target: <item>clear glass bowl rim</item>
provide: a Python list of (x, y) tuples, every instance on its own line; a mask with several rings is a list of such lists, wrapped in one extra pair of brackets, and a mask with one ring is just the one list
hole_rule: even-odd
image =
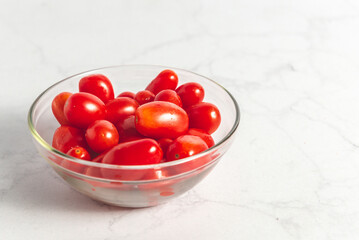
[[(221, 148), (235, 133), (238, 128), (240, 120), (240, 110), (237, 102), (231, 93), (225, 88), (213, 80), (209, 78), (191, 71), (186, 70), (178, 68), (158, 65), (139, 65), (118, 65), (103, 67), (86, 71), (72, 75), (52, 85), (41, 93), (35, 100), (31, 106), (28, 113), (28, 126), (31, 133), (38, 143), (47, 150), (60, 157), (73, 162), (79, 163), (85, 166), (89, 166), (112, 169), (135, 170), (152, 169), (168, 167), (178, 165), (201, 157), (206, 155), (210, 152), (213, 152)], [(146, 67), (153, 67), (157, 68), (170, 69), (176, 71), (181, 71), (189, 73), (205, 79), (213, 83), (224, 90), (228, 94), (232, 101), (235, 107), (236, 113), (236, 118), (232, 127), (228, 134), (212, 147), (198, 154), (189, 157), (174, 161), (162, 163), (155, 164), (141, 165), (116, 165), (94, 162), (78, 159), (63, 153), (54, 148), (45, 141), (36, 130), (33, 123), (33, 116), (34, 110), (42, 96), (47, 93), (50, 89), (54, 88), (61, 83), (79, 75), (90, 74), (97, 71), (114, 68), (129, 68), (131, 67), (135, 68)]]

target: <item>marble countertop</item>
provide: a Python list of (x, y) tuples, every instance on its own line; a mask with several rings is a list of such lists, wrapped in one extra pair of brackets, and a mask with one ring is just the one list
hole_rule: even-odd
[[(359, 239), (359, 2), (354, 0), (318, 0), (290, 1), (286, 0), (176, 1), (54, 1), (34, 0), (21, 2), (2, 0), (0, 11), (0, 80), (1, 84), (0, 103), (0, 239), (184, 239), (316, 239)], [(70, 75), (90, 69), (118, 64), (156, 64), (184, 68), (211, 77), (230, 90), (239, 102), (243, 114), (237, 137), (233, 145), (210, 175), (192, 190), (164, 205), (142, 209), (123, 209), (100, 204), (70, 189), (38, 154), (33, 145), (26, 121), (27, 112), (34, 99), (50, 85)]]

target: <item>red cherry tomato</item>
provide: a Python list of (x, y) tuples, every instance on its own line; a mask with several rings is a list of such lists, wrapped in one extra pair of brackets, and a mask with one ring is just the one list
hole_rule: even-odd
[(67, 153), (71, 148), (80, 146), (86, 148), (87, 146), (85, 139), (84, 133), (82, 130), (69, 126), (59, 126), (61, 127), (57, 128), (53, 136), (52, 146), (56, 149), (64, 153)]
[(117, 98), (122, 97), (128, 97), (134, 99), (135, 95), (135, 93), (128, 91), (124, 91), (126, 92), (123, 92), (117, 96)]
[(162, 138), (157, 141), (163, 152), (163, 153), (165, 157), (167, 152), (169, 145), (171, 145), (173, 141), (174, 140), (167, 138)]
[[(170, 175), (166, 169), (148, 169), (144, 175), (142, 179), (143, 180), (157, 180), (169, 177)], [(153, 187), (155, 186), (159, 187), (162, 185), (156, 184), (151, 184), (151, 185), (151, 189)], [(143, 188), (146, 189), (150, 188), (150, 187), (146, 186), (148, 187)]]
[(86, 166), (85, 166), (82, 164), (74, 162), (72, 162), (68, 160), (63, 160), (61, 164), (61, 166), (65, 168), (74, 172), (81, 173), (82, 173)]
[(58, 122), (62, 125), (69, 125), (69, 123), (64, 114), (64, 107), (65, 103), (67, 100), (72, 94), (73, 93), (66, 92), (62, 92), (55, 97), (52, 102), (52, 111), (54, 115)]
[(163, 70), (155, 79), (151, 81), (151, 82), (146, 88), (146, 90), (150, 91), (155, 94), (155, 95), (161, 91), (166, 89), (170, 89), (175, 90), (177, 86), (178, 82), (178, 77), (176, 73), (174, 71), (170, 70)]
[[(162, 150), (156, 141), (152, 139), (147, 138), (129, 142), (121, 143), (116, 146), (109, 151), (103, 158), (102, 162), (107, 164), (124, 165), (137, 165), (152, 164), (156, 164), (160, 162), (163, 156)], [(105, 177), (104, 171), (102, 171), (102, 172)], [(106, 170), (105, 168), (101, 170)]]
[(136, 129), (135, 124), (135, 117), (136, 116), (132, 115), (124, 119), (121, 119), (116, 125), (119, 135), (119, 142), (126, 142), (130, 141), (137, 140), (144, 138)]
[(119, 139), (119, 135), (115, 126), (110, 122), (106, 120), (98, 120), (94, 122), (87, 128), (85, 135), (86, 139), (86, 140), (91, 149), (92, 149), (96, 152), (100, 153), (109, 149), (118, 144)]
[(190, 128), (187, 133), (189, 135), (197, 136), (201, 138), (201, 139), (205, 141), (208, 147), (209, 148), (213, 146), (215, 144), (213, 139), (211, 135), (210, 135), (206, 132), (205, 131), (200, 129)]
[(100, 169), (101, 168), (95, 167), (88, 167), (84, 169), (83, 173), (86, 175), (94, 177), (101, 178), (102, 176)]
[[(81, 147), (73, 147), (75, 148), (71, 148), (67, 153), (68, 155), (84, 160), (91, 160), (90, 154), (87, 151), (87, 150)], [(81, 172), (87, 167), (80, 163), (74, 162), (67, 160), (63, 160), (61, 164), (61, 166), (67, 169), (78, 173), (83, 173)]]
[(204, 98), (205, 93), (203, 88), (200, 84), (193, 82), (188, 82), (190, 83), (186, 83), (180, 86), (176, 89), (177, 94), (179, 95), (182, 101), (183, 106), (186, 107), (202, 102)]
[(81, 92), (85, 92), (90, 93), (96, 96), (100, 99), (106, 104), (110, 100), (114, 99), (114, 94), (113, 87), (109, 79), (105, 76), (101, 74), (94, 74), (82, 78), (79, 82), (79, 91)]
[(88, 93), (83, 92), (79, 93), (76, 93), (70, 96), (66, 102), (64, 108), (64, 113), (67, 119), (71, 125), (79, 128), (86, 129), (90, 124), (96, 120), (104, 119), (106, 115), (106, 111), (104, 103), (97, 97)]
[(171, 102), (179, 106), (179, 107), (183, 107), (182, 106), (181, 98), (178, 95), (174, 90), (166, 89), (167, 90), (163, 90), (157, 94), (154, 100), (155, 101), (162, 101)]
[(155, 96), (152, 92), (145, 90), (137, 92), (134, 98), (139, 104), (140, 105), (142, 105), (146, 103), (151, 102), (154, 100)]
[[(142, 180), (144, 175), (146, 174), (147, 170), (143, 169), (130, 170), (128, 169), (119, 169), (101, 168), (100, 171), (103, 178), (111, 180), (131, 181), (133, 181)], [(116, 184), (111, 187), (116, 187), (117, 184), (122, 184), (114, 182), (110, 184)]]
[(90, 154), (88, 152), (85, 148), (81, 147), (74, 147), (70, 149), (67, 153), (67, 155), (74, 156), (72, 157), (78, 158), (84, 160), (91, 160)]
[(137, 131), (143, 135), (149, 137), (158, 139), (161, 138), (169, 138), (173, 139), (177, 137), (186, 133), (188, 129), (188, 117), (185, 111), (181, 108), (173, 103), (156, 101), (142, 105), (137, 109), (135, 114), (136, 118), (135, 122)]
[[(174, 176), (169, 172), (174, 172), (164, 168), (160, 168), (158, 169), (148, 169), (146, 173), (142, 178), (141, 180), (162, 180), (166, 179), (165, 181), (150, 181), (145, 183), (138, 186), (138, 189), (143, 190), (145, 195), (146, 194), (152, 195), (152, 193), (146, 191), (150, 190), (155, 190), (155, 191), (160, 193), (160, 196), (165, 197), (172, 196), (175, 192), (174, 188), (173, 190), (173, 185), (183, 180), (176, 178), (168, 179), (169, 177)], [(174, 175), (178, 174), (177, 170), (176, 172), (175, 170)]]
[[(84, 182), (85, 181), (92, 186), (92, 191), (96, 191), (97, 189), (95, 188), (107, 188), (105, 189), (111, 188), (118, 187), (122, 185), (122, 183), (120, 182), (109, 182), (94, 180), (86, 178), (83, 178)], [(101, 171), (101, 168), (92, 166), (91, 166), (89, 167), (88, 167), (83, 170), (83, 174), (88, 176), (91, 177), (99, 178), (103, 178)]]
[(199, 169), (204, 166), (212, 160), (210, 154), (205, 154), (204, 156), (198, 157), (186, 162), (178, 164), (172, 168), (170, 170), (172, 175), (182, 174), (183, 173), (197, 169), (197, 170), (201, 170)]
[(208, 147), (206, 143), (199, 137), (190, 135), (184, 135), (179, 137), (178, 137), (168, 148), (166, 156), (167, 161), (171, 161), (180, 159), (192, 156), (208, 149)]
[(137, 108), (138, 108), (139, 104), (133, 99), (126, 97), (120, 97), (111, 101), (106, 104), (106, 111), (107, 109), (106, 119), (114, 124), (115, 124), (122, 119), (126, 118), (131, 115), (134, 115)]
[(221, 121), (221, 117), (220, 113), (218, 109), (214, 104), (208, 103), (203, 102), (192, 106), (186, 109), (189, 119), (189, 127), (192, 128), (196, 128), (201, 129), (210, 134), (211, 134), (216, 131), (219, 126)]

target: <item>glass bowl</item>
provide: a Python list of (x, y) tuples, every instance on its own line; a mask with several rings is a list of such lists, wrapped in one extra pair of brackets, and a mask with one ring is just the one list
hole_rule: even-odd
[[(51, 86), (40, 95), (31, 106), (28, 116), (28, 124), (38, 151), (58, 174), (74, 189), (96, 200), (107, 204), (124, 207), (147, 207), (163, 203), (186, 192), (201, 181), (215, 166), (232, 143), (239, 123), (240, 114), (237, 102), (228, 91), (217, 83), (203, 76), (188, 71), (170, 67), (141, 65), (127, 65), (102, 68), (81, 73), (65, 79)], [(51, 147), (53, 133), (59, 125), (52, 113), (51, 104), (54, 97), (61, 92), (78, 92), (78, 83), (81, 78), (90, 74), (100, 73), (105, 75), (111, 80), (116, 94), (125, 91), (137, 92), (141, 90), (164, 69), (173, 69), (179, 77), (179, 85), (188, 82), (198, 82), (205, 88), (205, 101), (215, 104), (219, 109), (223, 120), (216, 132), (212, 135), (216, 143), (213, 147), (197, 155), (175, 161), (151, 165), (120, 166), (82, 160), (71, 157)], [(105, 169), (107, 173), (104, 179), (100, 173)]]

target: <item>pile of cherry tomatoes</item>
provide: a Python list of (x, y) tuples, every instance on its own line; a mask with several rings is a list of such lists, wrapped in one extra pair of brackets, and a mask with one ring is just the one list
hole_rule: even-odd
[(214, 145), (214, 141), (211, 135), (219, 127), (221, 120), (220, 112), (214, 104), (203, 102), (205, 91), (200, 84), (193, 82), (186, 83), (177, 87), (179, 78), (173, 70), (163, 70), (156, 78), (152, 80), (144, 90), (134, 93), (126, 91), (115, 97), (112, 84), (108, 78), (101, 74), (95, 74), (84, 77), (79, 81), (79, 93), (62, 92), (53, 99), (52, 110), (55, 117), (61, 125), (54, 133), (52, 145), (55, 149), (74, 157), (85, 160), (118, 165), (135, 165), (154, 164), (182, 159), (204, 151)]

